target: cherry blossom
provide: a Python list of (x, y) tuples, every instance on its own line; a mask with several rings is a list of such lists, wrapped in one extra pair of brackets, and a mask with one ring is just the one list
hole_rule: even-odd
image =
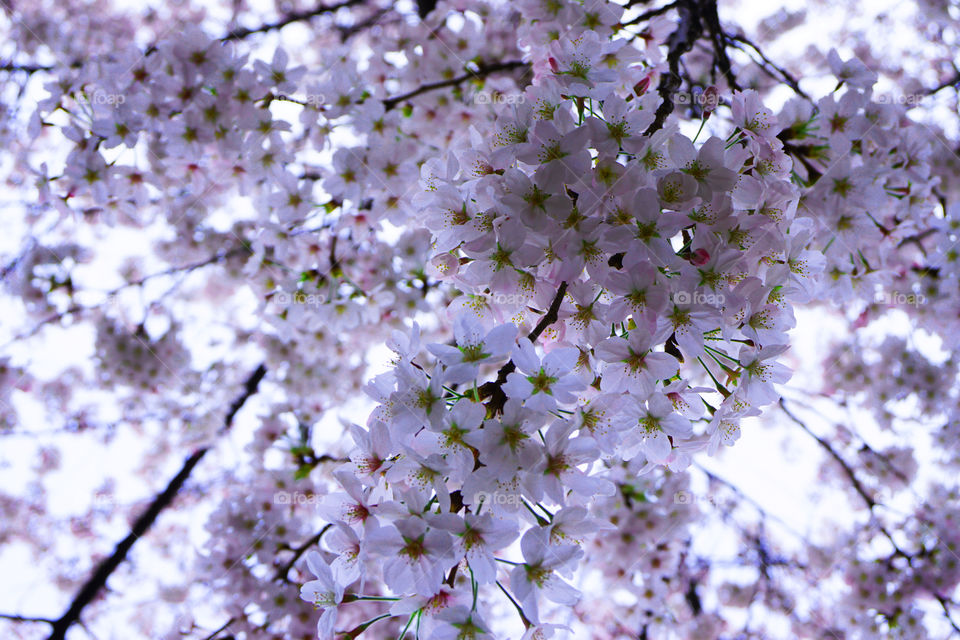
[[(37, 629), (56, 640), (77, 632), (183, 638), (496, 638), (947, 637), (960, 632), (956, 439), (960, 436), (957, 360), (960, 276), (956, 93), (956, 15), (942, 2), (899, 3), (895, 12), (859, 6), (761, 8), (752, 22), (722, 4), (520, 0), (514, 3), (348, 1), (299, 6), (180, 2), (157, 10), (117, 10), (108, 3), (40, 0), (8, 7), (0, 112), (9, 226), (1, 271), (9, 320), (0, 357), (0, 436), (3, 440), (0, 556), (17, 578), (21, 555), (49, 589), (0, 614), (0, 631), (19, 637)], [(769, 497), (801, 465), (809, 513)], [(777, 471), (762, 482), (743, 481), (754, 468)]]

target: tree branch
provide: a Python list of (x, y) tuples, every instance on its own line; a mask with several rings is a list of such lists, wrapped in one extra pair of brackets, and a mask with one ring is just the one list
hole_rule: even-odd
[(671, 35), (668, 42), (669, 49), (667, 58), (669, 71), (661, 77), (658, 90), (662, 100), (656, 111), (654, 121), (643, 134), (649, 136), (663, 127), (667, 118), (674, 110), (673, 96), (681, 86), (680, 67), (680, 61), (683, 55), (690, 50), (695, 42), (702, 32), (702, 24), (700, 19), (699, 8), (696, 0), (679, 0), (678, 5), (680, 20), (676, 30)]
[[(808, 434), (815, 439), (818, 443), (841, 467), (857, 493), (867, 505), (872, 515), (874, 510), (880, 503), (869, 493), (855, 474), (851, 466), (827, 440), (817, 435), (801, 420), (787, 408), (785, 399), (781, 397), (779, 404), (781, 408), (788, 417)], [(894, 553), (910, 560), (911, 555), (902, 550), (886, 527), (878, 523), (878, 529), (887, 539), (893, 547)]]
[(384, 8), (373, 12), (368, 18), (349, 26), (337, 27), (340, 35), (341, 42), (344, 42), (354, 35), (371, 27), (377, 23), (386, 15), (391, 12), (392, 8)]
[(703, 17), (709, 31), (714, 50), (714, 63), (721, 73), (730, 88), (737, 91), (741, 89), (737, 82), (733, 73), (730, 60), (727, 54), (727, 38), (720, 24), (717, 2), (713, 0), (706, 0), (703, 4)]
[[(292, 12), (275, 21), (250, 28), (246, 27), (238, 27), (218, 39), (222, 42), (227, 42), (242, 39), (254, 34), (263, 33), (281, 29), (293, 23), (307, 21), (324, 14), (333, 13), (339, 10), (363, 3), (364, 0), (344, 0), (336, 4), (318, 6), (312, 9)], [(9, 62), (0, 65), (0, 72), (20, 72), (31, 74), (42, 71), (46, 72), (54, 70), (55, 66), (28, 64), (16, 64)], [(344, 32), (350, 35), (374, 22), (382, 16), (384, 12), (378, 12), (375, 19), (366, 21), (356, 28), (347, 28)], [(154, 43), (146, 48), (143, 55), (147, 56), (158, 50)]]
[(229, 430), (232, 426), (233, 421), (236, 415), (250, 397), (257, 392), (259, 384), (266, 375), (267, 370), (265, 364), (260, 364), (247, 379), (244, 384), (244, 392), (233, 401), (225, 417), (224, 424), (219, 432), (223, 433)]
[(934, 594), (935, 598), (941, 606), (944, 612), (944, 614), (950, 625), (957, 633), (960, 633), (960, 626), (954, 621), (949, 607), (950, 601), (938, 594)]
[[(516, 369), (515, 363), (511, 360), (499, 370), (495, 381), (485, 383), (479, 388), (480, 398), (492, 397), (491, 406), (495, 411), (500, 411), (507, 400), (501, 387), (506, 382), (508, 375)], [(531, 342), (535, 342), (544, 331), (552, 324), (557, 321), (560, 307), (562, 303), (568, 286), (567, 282), (562, 282), (558, 288), (557, 292), (548, 310), (527, 337)]]
[(280, 29), (295, 22), (308, 21), (315, 17), (329, 13), (333, 13), (343, 8), (347, 8), (362, 3), (363, 0), (345, 0), (333, 5), (318, 6), (312, 9), (292, 12), (277, 21), (264, 24), (254, 28), (239, 27), (219, 39), (225, 42), (244, 38), (254, 34), (267, 32)]
[[(220, 252), (204, 260), (184, 265), (173, 266), (157, 272), (146, 275), (138, 279), (133, 280), (105, 293), (108, 299), (100, 303), (88, 306), (74, 304), (62, 311), (49, 316), (39, 321), (29, 330), (16, 336), (11, 342), (3, 345), (0, 349), (6, 348), (9, 344), (32, 337), (38, 333), (44, 326), (60, 320), (69, 315), (76, 314), (98, 309), (108, 302), (110, 298), (131, 287), (141, 286), (150, 280), (160, 277), (190, 272), (242, 255), (252, 255), (252, 249), (245, 243), (229, 250)], [(16, 264), (10, 265), (10, 270)]]
[(383, 102), (385, 110), (389, 111), (402, 102), (436, 89), (455, 86), (474, 78), (478, 79), (496, 72), (506, 71), (526, 66), (524, 61), (505, 61), (480, 66), (477, 71), (470, 71), (460, 76), (446, 80), (425, 84), (411, 91), (391, 97), (386, 98)]
[(34, 623), (43, 623), (51, 625), (55, 624), (55, 621), (51, 619), (42, 617), (24, 616), (16, 614), (12, 614), (0, 613), (0, 619), (3, 619), (15, 622)]
[(53, 70), (54, 66), (27, 64), (15, 64), (11, 62), (0, 64), (0, 72), (21, 72), (29, 75), (37, 72), (44, 71), (44, 72)]
[(333, 525), (328, 523), (316, 534), (293, 550), (293, 555), (291, 559), (277, 570), (275, 577), (276, 580), (288, 581), (287, 577), (289, 572), (302, 555), (311, 547), (319, 542), (322, 537)]
[(786, 83), (793, 91), (802, 97), (812, 102), (812, 98), (799, 87), (798, 80), (788, 71), (775, 63), (765, 55), (759, 47), (746, 37), (742, 35), (729, 36), (730, 41), (739, 42), (748, 46), (756, 52), (764, 64), (759, 66), (773, 78), (777, 79), (767, 67), (768, 66), (780, 74), (782, 81)]
[(938, 85), (926, 91), (926, 95), (933, 95), (944, 89), (952, 87), (956, 89), (960, 89), (960, 70), (954, 76)]
[(632, 19), (620, 25), (621, 27), (634, 25), (649, 20), (654, 17), (667, 13), (668, 11), (677, 7), (679, 0), (677, 0), (666, 5), (643, 12)]
[(871, 510), (878, 504), (875, 500), (868, 492), (856, 476), (849, 464), (843, 459), (830, 443), (810, 430), (808, 426), (788, 409), (784, 398), (781, 398), (779, 402), (780, 407), (791, 420), (798, 425), (809, 435), (816, 440), (821, 447), (841, 466), (856, 491)]
[[(212, 447), (208, 446), (197, 450), (187, 458), (180, 470), (161, 493), (157, 494), (147, 509), (135, 522), (129, 534), (117, 544), (112, 554), (100, 562), (91, 576), (78, 592), (67, 611), (58, 619), (52, 622), (53, 628), (48, 640), (64, 640), (68, 629), (80, 619), (83, 609), (95, 599), (111, 575), (125, 559), (136, 541), (146, 534), (161, 512), (170, 505), (196, 466)], [(221, 433), (229, 430), (237, 413), (249, 398), (256, 393), (259, 384), (267, 372), (265, 365), (261, 364), (246, 380), (242, 394), (236, 398), (229, 408), (225, 418)]]
[(422, 21), (433, 11), (437, 4), (437, 0), (416, 0), (418, 15)]
[(204, 640), (214, 640), (220, 633), (224, 631), (232, 624), (236, 621), (236, 617), (230, 617), (223, 625), (213, 632), (204, 638)]

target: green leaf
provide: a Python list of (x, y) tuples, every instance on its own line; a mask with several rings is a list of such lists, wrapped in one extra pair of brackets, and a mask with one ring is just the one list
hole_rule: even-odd
[(313, 467), (310, 465), (301, 465), (297, 470), (294, 475), (294, 480), (301, 480), (307, 477), (311, 472)]

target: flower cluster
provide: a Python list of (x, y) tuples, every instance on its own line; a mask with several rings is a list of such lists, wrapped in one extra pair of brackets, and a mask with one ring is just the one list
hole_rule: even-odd
[(177, 328), (173, 325), (159, 338), (151, 337), (142, 325), (131, 331), (105, 318), (98, 328), (97, 339), (97, 355), (103, 367), (102, 376), (112, 384), (122, 384), (141, 390), (154, 390), (171, 380), (180, 383), (177, 379), (178, 372), (185, 367), (190, 354), (179, 341)]
[[(371, 382), (368, 393), (380, 403), (364, 430), (356, 429), (352, 471), (338, 479), (360, 477), (362, 489), (345, 484), (353, 528), (359, 539), (350, 557), (367, 559), (358, 574), (318, 569), (318, 584), (303, 589), (325, 609), (338, 608), (350, 583), (380, 580), (401, 603), (418, 598), (436, 598), (446, 589), (488, 594), (488, 585), (508, 578), (508, 594), (531, 629), (541, 623), (542, 601), (571, 606), (579, 595), (566, 581), (583, 551), (571, 535), (556, 535), (558, 523), (576, 528), (579, 540), (604, 526), (587, 518), (580, 506), (617, 491), (605, 468), (615, 459), (630, 461), (636, 471), (686, 467), (693, 452), (735, 442), (741, 418), (778, 397), (773, 385), (787, 380), (787, 369), (777, 361), (787, 348), (786, 331), (794, 324), (789, 299), (807, 294), (816, 271), (816, 255), (806, 249), (810, 226), (794, 219), (798, 194), (772, 115), (751, 92), (735, 95), (733, 132), (698, 144), (671, 126), (648, 133), (659, 97), (633, 91), (643, 69), (631, 67), (628, 49), (605, 44), (598, 32), (586, 30), (533, 50), (548, 61), (522, 100), (500, 109), (489, 136), (478, 130), (466, 148), (427, 162), (421, 173), (425, 193), (416, 199), (433, 238), (432, 264), (438, 277), (464, 292), (453, 304), (454, 345), (430, 345), (435, 362), (419, 359), (419, 334), (399, 335), (391, 342), (398, 356), (394, 369)], [(450, 625), (483, 625), (475, 602), (473, 609), (454, 606), (428, 625), (442, 638)], [(520, 537), (520, 555), (510, 560), (509, 542)], [(334, 628), (333, 616), (324, 615), (324, 634)], [(414, 607), (418, 620), (430, 609)], [(547, 337), (543, 351), (534, 343)]]

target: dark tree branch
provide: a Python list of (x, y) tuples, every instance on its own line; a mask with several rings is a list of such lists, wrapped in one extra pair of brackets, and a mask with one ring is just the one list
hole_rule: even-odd
[[(539, 322), (527, 336), (531, 342), (535, 342), (547, 327), (557, 321), (559, 310), (566, 292), (568, 286), (566, 282), (562, 282), (558, 288), (557, 292), (550, 306)], [(499, 370), (496, 384), (501, 385), (505, 382), (508, 375), (515, 370), (516, 366), (512, 360)]]
[(703, 4), (703, 19), (710, 34), (714, 50), (714, 62), (717, 67), (731, 89), (739, 91), (740, 87), (737, 82), (733, 73), (730, 60), (727, 54), (727, 38), (720, 23), (717, 4), (716, 0), (706, 0)]
[(292, 12), (274, 22), (264, 24), (254, 28), (239, 27), (233, 30), (221, 38), (221, 42), (241, 39), (257, 33), (264, 33), (282, 28), (296, 22), (307, 21), (324, 14), (333, 13), (341, 9), (361, 4), (363, 0), (344, 0), (336, 4), (320, 6), (307, 10)]
[(16, 614), (12, 614), (0, 613), (0, 619), (3, 619), (15, 622), (30, 623), (43, 623), (51, 625), (55, 625), (55, 621), (51, 619), (42, 617), (24, 616)]
[(660, 80), (658, 90), (662, 100), (656, 111), (654, 121), (643, 134), (648, 136), (661, 129), (674, 109), (673, 96), (681, 86), (680, 67), (680, 61), (683, 55), (690, 50), (702, 32), (702, 26), (699, 10), (699, 6), (695, 0), (678, 0), (678, 9), (680, 16), (680, 20), (676, 30), (671, 35), (668, 42), (668, 71)]
[(354, 35), (371, 27), (381, 20), (380, 19), (392, 11), (391, 7), (377, 10), (365, 19), (350, 26), (337, 27), (340, 35), (341, 42), (344, 42)]
[(289, 572), (302, 555), (311, 547), (319, 542), (322, 537), (333, 525), (328, 523), (316, 534), (293, 550), (293, 555), (290, 560), (278, 569), (274, 579), (279, 580), (288, 581), (288, 577)]
[[(809, 435), (816, 440), (821, 447), (839, 464), (856, 492), (867, 505), (872, 514), (876, 507), (881, 505), (866, 489), (858, 478), (850, 465), (828, 441), (814, 433), (803, 421), (787, 408), (785, 398), (780, 398), (779, 403), (780, 407), (789, 418)], [(892, 546), (896, 555), (899, 555), (909, 560), (913, 557), (900, 548), (887, 528), (878, 523), (878, 530), (885, 536)]]
[(679, 0), (677, 0), (668, 4), (642, 13), (630, 20), (622, 24), (621, 26), (628, 26), (647, 21), (654, 17), (661, 15), (677, 7)]
[(766, 519), (774, 522), (788, 531), (799, 539), (804, 540), (804, 536), (781, 518), (765, 510), (761, 504), (747, 494), (739, 487), (730, 481), (711, 472), (700, 464), (695, 462), (694, 466), (704, 473), (710, 482), (714, 482), (725, 486), (739, 497), (739, 499), (751, 505), (763, 519)]
[(960, 626), (954, 621), (949, 607), (950, 601), (938, 594), (934, 594), (935, 598), (941, 606), (944, 612), (944, 614), (951, 627), (958, 633), (960, 633)]
[[(210, 449), (209, 446), (197, 450), (188, 457), (179, 471), (161, 493), (157, 494), (147, 509), (135, 522), (129, 534), (117, 544), (112, 554), (100, 562), (93, 573), (77, 594), (66, 612), (58, 619), (52, 623), (53, 628), (48, 640), (63, 640), (69, 628), (80, 619), (83, 609), (95, 599), (111, 575), (123, 562), (136, 541), (146, 534), (161, 512), (170, 505), (198, 463)], [(266, 367), (261, 364), (246, 380), (242, 394), (236, 398), (229, 408), (220, 433), (229, 430), (237, 413), (249, 398), (256, 393), (259, 384), (266, 373)]]
[[(252, 35), (281, 29), (293, 23), (308, 21), (321, 15), (333, 13), (341, 9), (361, 4), (365, 0), (343, 0), (336, 4), (318, 6), (312, 9), (292, 12), (275, 21), (250, 28), (246, 27), (238, 27), (218, 39), (222, 42), (226, 42), (243, 39)], [(30, 74), (42, 71), (53, 71), (54, 66), (28, 64), (0, 63), (0, 72), (21, 72)], [(373, 20), (367, 20), (353, 28), (349, 27), (342, 32), (348, 36), (375, 22), (382, 16), (384, 12), (378, 12)], [(146, 48), (143, 55), (147, 56), (157, 51), (157, 45), (153, 44)]]
[(204, 638), (204, 640), (214, 640), (217, 636), (228, 628), (232, 624), (236, 621), (236, 617), (230, 617), (223, 625), (213, 632)]
[[(735, 35), (728, 38), (733, 42), (739, 42), (748, 46), (755, 51), (764, 63), (761, 67), (765, 71), (773, 78), (784, 81), (795, 93), (808, 100), (813, 101), (811, 97), (799, 87), (798, 80), (788, 71), (775, 63), (765, 55), (759, 47), (744, 35)], [(769, 67), (778, 73), (782, 77), (778, 78), (766, 67)]]
[(960, 70), (954, 76), (938, 85), (926, 91), (926, 95), (933, 95), (946, 88), (952, 88), (960, 90)]
[[(508, 375), (517, 369), (515, 363), (511, 360), (500, 369), (495, 381), (485, 383), (478, 389), (482, 398), (492, 397), (491, 406), (495, 411), (500, 411), (507, 400), (501, 386), (506, 382)], [(544, 331), (552, 324), (558, 320), (559, 311), (568, 287), (567, 282), (562, 282), (558, 288), (557, 292), (548, 310), (527, 337), (531, 342), (535, 342)]]
[(855, 474), (853, 470), (843, 457), (834, 449), (832, 445), (823, 438), (814, 433), (808, 426), (787, 408), (785, 399), (781, 398), (779, 402), (781, 408), (784, 412), (793, 422), (799, 426), (809, 435), (816, 440), (821, 447), (841, 466), (856, 491), (871, 510), (878, 504), (874, 498), (865, 488)]
[(456, 86), (471, 79), (479, 79), (496, 72), (511, 70), (526, 66), (523, 61), (505, 61), (480, 66), (476, 71), (471, 71), (451, 79), (425, 84), (408, 92), (387, 98), (383, 101), (385, 110), (390, 110), (396, 107), (400, 103), (433, 90), (449, 87)]
[(0, 65), (0, 72), (20, 72), (28, 74), (28, 75), (42, 71), (50, 71), (55, 67), (44, 65), (24, 64), (4, 63)]
[(547, 312), (541, 319), (532, 331), (528, 334), (527, 338), (534, 343), (550, 325), (557, 321), (559, 310), (566, 292), (568, 286), (566, 282), (562, 282), (558, 288), (557, 292)]
[(424, 20), (437, 5), (437, 0), (417, 0), (417, 6), (418, 14), (421, 20)]
[(221, 428), (221, 433), (228, 431), (232, 426), (233, 421), (236, 415), (250, 397), (254, 395), (257, 391), (260, 383), (266, 374), (267, 370), (265, 365), (261, 363), (245, 381), (243, 393), (234, 400), (229, 409), (225, 417), (223, 426)]
[(115, 548), (114, 552), (97, 566), (95, 571), (77, 594), (67, 611), (55, 622), (49, 640), (63, 640), (69, 627), (78, 621), (83, 610), (97, 595), (106, 584), (109, 577), (124, 560), (136, 541), (145, 534), (163, 509), (168, 507), (195, 467), (207, 452), (208, 448), (201, 448), (188, 457), (178, 474), (172, 479), (164, 491), (157, 495), (149, 507), (136, 521), (129, 534)]

